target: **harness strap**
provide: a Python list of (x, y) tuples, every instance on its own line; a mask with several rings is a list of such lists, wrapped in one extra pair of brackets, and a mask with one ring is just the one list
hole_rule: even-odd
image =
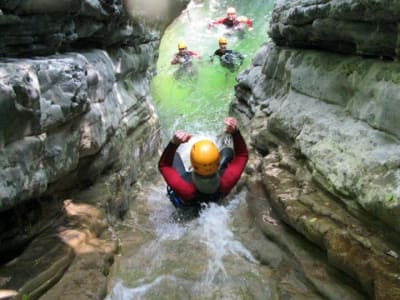
[(170, 187), (171, 186), (167, 186), (167, 194), (171, 202), (174, 206), (174, 207), (179, 208), (183, 208), (185, 205), (182, 201), (173, 191)]

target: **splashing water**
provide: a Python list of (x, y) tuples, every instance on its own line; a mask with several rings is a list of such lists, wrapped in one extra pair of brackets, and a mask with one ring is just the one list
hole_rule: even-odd
[[(244, 192), (233, 198), (229, 205), (223, 206), (212, 204), (202, 210), (199, 217), (186, 222), (178, 222), (174, 217), (174, 208), (165, 200), (164, 191), (154, 186), (149, 190), (148, 204), (150, 208), (149, 220), (156, 236), (153, 240), (142, 246), (134, 259), (146, 262), (145, 271), (133, 281), (128, 282), (129, 288), (119, 279), (112, 289), (112, 294), (105, 299), (158, 299), (158, 291), (168, 290), (169, 295), (173, 289), (181, 296), (186, 294), (203, 299), (213, 299), (216, 292), (223, 288), (230, 293), (235, 294), (236, 289), (244, 288), (241, 276), (247, 272), (257, 273), (256, 267), (259, 263), (246, 248), (238, 241), (230, 228), (234, 210), (244, 199)], [(264, 295), (269, 294), (268, 286), (264, 285)], [(137, 269), (137, 261), (131, 270)]]
[(209, 285), (213, 283), (216, 276), (221, 273), (224, 279), (228, 279), (228, 274), (225, 269), (223, 262), (223, 258), (228, 254), (232, 254), (238, 257), (243, 257), (252, 263), (259, 263), (252, 255), (239, 241), (235, 240), (233, 232), (229, 228), (229, 221), (231, 217), (231, 212), (237, 205), (239, 200), (244, 198), (244, 196), (239, 195), (230, 203), (229, 207), (225, 207), (212, 203), (208, 209), (202, 212), (199, 219), (198, 235), (200, 236), (200, 241), (206, 245), (210, 255), (208, 262), (208, 268), (202, 284)]

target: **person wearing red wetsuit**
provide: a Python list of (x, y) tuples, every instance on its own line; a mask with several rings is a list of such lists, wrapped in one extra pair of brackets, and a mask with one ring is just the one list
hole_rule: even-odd
[(187, 207), (199, 205), (200, 203), (217, 202), (228, 194), (236, 184), (240, 178), (248, 161), (248, 152), (246, 144), (237, 126), (237, 121), (234, 117), (229, 117), (224, 120), (226, 127), (225, 132), (231, 134), (233, 142), (233, 148), (225, 148), (220, 151), (213, 142), (206, 140), (196, 142), (192, 147), (190, 155), (191, 163), (193, 168), (193, 172), (187, 172), (177, 151), (180, 144), (188, 142), (192, 138), (190, 134), (183, 130), (176, 131), (172, 139), (164, 150), (159, 161), (159, 170), (168, 185), (168, 193), (173, 204), (177, 207)]
[(235, 8), (231, 7), (230, 6), (227, 10), (227, 16), (223, 18), (221, 18), (211, 22), (208, 26), (209, 29), (216, 25), (222, 24), (226, 26), (227, 28), (240, 30), (240, 31), (244, 29), (242, 26), (247, 25), (249, 31), (253, 30), (253, 21), (249, 18), (242, 16), (239, 17), (237, 16)]
[(190, 63), (193, 58), (201, 58), (201, 55), (195, 51), (189, 50), (187, 48), (186, 44), (183, 42), (179, 42), (178, 45), (178, 51), (173, 57), (171, 61), (171, 64), (175, 65), (176, 64), (185, 64)]

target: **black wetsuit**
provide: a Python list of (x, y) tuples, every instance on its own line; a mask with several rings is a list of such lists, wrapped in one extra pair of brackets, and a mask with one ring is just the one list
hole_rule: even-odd
[(216, 55), (220, 57), (228, 53), (233, 53), (233, 52), (232, 50), (228, 50), (222, 51), (221, 49), (217, 49), (214, 53), (214, 55)]
[[(221, 64), (226, 67), (232, 71), (239, 67), (243, 62), (244, 58), (244, 56), (238, 52), (231, 50), (225, 49), (227, 50), (222, 51), (221, 49), (217, 49), (214, 53), (214, 56), (219, 56)], [(239, 58), (239, 61), (235, 60)]]

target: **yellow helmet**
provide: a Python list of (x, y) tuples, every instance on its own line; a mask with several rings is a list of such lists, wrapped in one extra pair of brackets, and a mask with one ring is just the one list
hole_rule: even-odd
[(197, 142), (192, 146), (190, 155), (190, 159), (194, 172), (200, 175), (204, 176), (208, 176), (216, 173), (219, 167), (220, 159), (220, 154), (218, 149), (216, 145), (212, 141), (208, 140), (202, 140)]
[(180, 41), (178, 44), (178, 50), (185, 49), (187, 48), (186, 44), (184, 42)]
[(228, 7), (227, 12), (227, 14), (236, 14), (236, 9), (233, 7)]
[(227, 39), (224, 37), (220, 37), (219, 40), (219, 44), (227, 44)]

